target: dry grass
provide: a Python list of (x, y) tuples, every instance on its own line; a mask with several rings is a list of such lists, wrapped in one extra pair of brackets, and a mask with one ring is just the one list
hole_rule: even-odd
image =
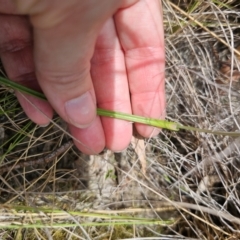
[[(239, 193), (239, 154), (240, 140), (203, 133), (163, 131), (158, 137), (145, 141), (145, 150), (142, 143), (133, 142), (129, 149), (121, 153), (114, 153), (107, 151), (98, 156), (84, 156), (74, 146), (56, 159), (54, 163), (36, 165), (10, 171), (0, 176), (0, 188), (1, 214), (0, 233), (1, 239), (140, 239), (144, 237), (155, 239), (239, 239), (240, 210)], [(166, 72), (167, 118), (184, 124), (214, 130), (239, 131), (240, 69), (240, 58), (237, 54), (240, 48), (240, 1), (171, 1), (163, 0), (166, 47)], [(45, 128), (38, 128), (26, 118), (12, 94), (6, 88), (0, 88), (1, 105), (0, 110), (0, 141), (1, 164), (13, 160), (19, 161), (44, 156), (70, 139), (65, 132), (67, 126), (56, 117), (52, 124)], [(133, 224), (131, 217), (136, 220)]]

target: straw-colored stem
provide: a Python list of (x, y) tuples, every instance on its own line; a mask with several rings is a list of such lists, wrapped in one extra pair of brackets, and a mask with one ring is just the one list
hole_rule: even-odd
[(233, 132), (217, 131), (213, 131), (208, 129), (204, 129), (188, 126), (180, 125), (179, 123), (178, 128), (180, 129), (184, 129), (190, 131), (202, 132), (206, 133), (210, 133), (216, 135), (222, 135), (227, 136), (238, 137), (240, 136), (240, 132)]

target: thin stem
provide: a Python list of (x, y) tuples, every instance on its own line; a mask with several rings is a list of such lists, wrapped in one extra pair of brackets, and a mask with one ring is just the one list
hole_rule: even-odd
[[(96, 113), (100, 116), (115, 118), (132, 122), (139, 123), (159, 128), (167, 129), (175, 131), (177, 131), (180, 129), (185, 129), (185, 130), (201, 132), (210, 133), (216, 135), (224, 135), (236, 137), (240, 136), (240, 132), (232, 132), (216, 131), (212, 131), (208, 129), (202, 129), (189, 126), (185, 126), (175, 122), (171, 122), (169, 121), (150, 118), (134, 115), (107, 110), (102, 109), (98, 108)], [(36, 97), (43, 100), (47, 100), (47, 99), (44, 94), (28, 88), (10, 80), (2, 77), (0, 77), (0, 83), (5, 86), (9, 87), (13, 89)]]
[(41, 93), (29, 88), (17, 83), (10, 80), (2, 77), (0, 75), (0, 83), (2, 83), (2, 85), (9, 87), (15, 90), (19, 91), (23, 93), (26, 93), (32, 96), (36, 97), (40, 99), (47, 100), (44, 94)]
[(179, 129), (184, 129), (190, 131), (202, 132), (206, 133), (210, 133), (216, 135), (222, 135), (227, 136), (238, 137), (240, 136), (240, 132), (233, 132), (217, 131), (213, 131), (208, 129), (204, 129), (188, 126), (180, 125), (180, 124), (178, 125)]
[[(150, 118), (134, 115), (123, 113), (106, 110), (98, 108), (96, 113), (100, 116), (102, 116), (120, 119), (132, 122), (139, 123), (155, 127), (167, 129), (175, 131), (179, 131), (179, 124), (174, 122), (169, 122), (169, 121)], [(0, 78), (0, 82), (4, 85), (18, 91), (31, 95), (43, 100), (47, 100), (47, 99), (44, 94), (28, 88), (24, 86), (5, 78), (1, 77)]]
[(98, 108), (97, 110), (97, 114), (100, 116), (102, 116), (120, 119), (128, 121), (137, 123), (141, 123), (147, 125), (159, 128), (170, 129), (168, 130), (178, 131), (179, 129), (179, 124), (174, 122), (170, 122), (165, 120), (161, 120), (157, 119), (144, 117), (140, 116), (123, 113), (112, 111), (102, 109)]

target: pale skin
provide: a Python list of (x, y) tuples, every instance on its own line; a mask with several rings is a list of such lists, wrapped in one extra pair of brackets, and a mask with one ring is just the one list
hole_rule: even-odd
[[(76, 145), (80, 150), (88, 154), (95, 154), (101, 152), (105, 146), (114, 151), (121, 151), (127, 147), (131, 139), (133, 125), (125, 121), (96, 116), (96, 107), (155, 118), (164, 118), (165, 112), (164, 69), (164, 38), (160, 4), (158, 0), (101, 0), (101, 5), (98, 0), (71, 0), (67, 1), (47, 0), (0, 0), (0, 57), (9, 78), (34, 89), (43, 91), (47, 98), (47, 102), (16, 92), (17, 97), (25, 112), (31, 120), (40, 125), (45, 125), (49, 123), (55, 110), (69, 125), (69, 129)], [(136, 123), (137, 132), (144, 137), (150, 137), (158, 134), (159, 130)]]

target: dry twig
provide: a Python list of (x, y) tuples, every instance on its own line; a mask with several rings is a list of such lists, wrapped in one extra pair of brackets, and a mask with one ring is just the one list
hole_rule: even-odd
[(70, 148), (73, 144), (72, 140), (69, 140), (69, 141), (58, 148), (45, 156), (40, 158), (24, 161), (20, 161), (16, 163), (16, 161), (12, 161), (8, 163), (1, 166), (0, 167), (0, 174), (21, 168), (38, 165), (39, 164), (47, 164), (52, 161), (61, 154), (65, 152), (68, 148)]

